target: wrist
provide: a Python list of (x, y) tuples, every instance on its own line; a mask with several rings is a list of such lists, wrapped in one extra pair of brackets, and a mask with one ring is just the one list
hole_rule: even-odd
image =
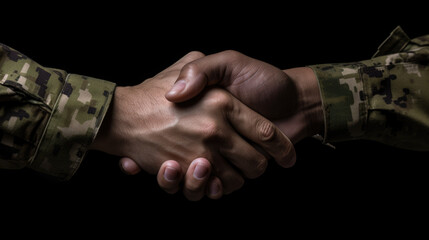
[(287, 69), (284, 71), (295, 85), (297, 90), (297, 108), (296, 112), (300, 119), (298, 122), (301, 126), (300, 129), (302, 129), (299, 135), (298, 140), (318, 134), (323, 135), (324, 129), (324, 117), (322, 105), (322, 101), (319, 87), (316, 76), (312, 69), (308, 67), (302, 67), (298, 68)]
[(118, 122), (122, 121), (118, 118), (123, 114), (117, 111), (121, 111), (120, 105), (123, 100), (124, 92), (123, 94), (124, 87), (117, 87), (113, 96), (111, 104), (105, 116), (97, 134), (89, 149), (96, 150), (104, 152), (115, 155), (121, 155), (116, 151), (119, 149), (121, 141), (121, 135), (118, 127), (122, 124), (118, 124)]

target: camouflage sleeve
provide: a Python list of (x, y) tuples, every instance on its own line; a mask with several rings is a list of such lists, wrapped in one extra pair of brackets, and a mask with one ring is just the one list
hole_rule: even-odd
[(339, 64), (327, 64), (311, 66), (318, 79), (322, 97), (325, 119), (325, 131), (324, 138), (325, 142), (331, 142), (358, 139), (373, 140), (397, 147), (414, 150), (429, 150), (429, 99), (429, 35), (410, 40), (400, 27), (397, 27), (379, 48), (378, 52), (369, 60), (351, 63)]
[(114, 83), (80, 75), (68, 74), (61, 70), (43, 67), (17, 51), (0, 43), (0, 168), (13, 169), (28, 167), (40, 172), (57, 177), (64, 180), (69, 179), (77, 170), (88, 147), (92, 142), (107, 110), (111, 100), (115, 87)]

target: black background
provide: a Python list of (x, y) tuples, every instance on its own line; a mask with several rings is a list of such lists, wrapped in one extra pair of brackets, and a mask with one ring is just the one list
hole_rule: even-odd
[[(373, 142), (357, 141), (336, 144), (336, 151), (315, 141), (308, 139), (296, 144), (297, 164), (289, 169), (282, 169), (273, 162), (261, 178), (247, 181), (242, 189), (219, 200), (204, 199), (198, 202), (188, 202), (181, 193), (169, 196), (158, 187), (155, 176), (142, 173), (135, 176), (127, 176), (121, 173), (117, 165), (118, 158), (98, 152), (89, 152), (75, 176), (69, 182), (58, 182), (30, 170), (12, 171), (0, 170), (0, 208), (4, 209), (3, 219), (11, 225), (29, 227), (41, 222), (42, 233), (55, 226), (69, 233), (79, 229), (90, 229), (100, 232), (138, 233), (145, 237), (157, 227), (165, 228), (156, 232), (157, 236), (165, 236), (172, 233), (191, 237), (199, 230), (205, 230), (204, 236), (226, 236), (225, 230), (253, 236), (275, 233), (284, 234), (297, 233), (303, 236), (313, 233), (328, 236), (366, 236), (373, 230), (372, 234), (400, 233), (407, 234), (422, 230), (427, 218), (428, 166), (428, 153), (416, 152), (397, 149)], [(401, 25), (411, 38), (429, 33), (427, 21), (419, 8), (409, 2), (393, 6), (382, 5), (378, 6), (347, 3), (340, 5), (302, 3), (282, 6), (268, 3), (239, 7), (220, 2), (207, 2), (202, 5), (170, 4), (165, 3), (152, 6), (105, 3), (98, 5), (81, 4), (44, 7), (35, 4), (24, 11), (18, 6), (3, 8), (0, 37), (0, 42), (20, 51), (42, 65), (116, 82), (120, 86), (137, 84), (161, 71), (190, 51), (197, 50), (207, 54), (232, 49), (272, 64), (282, 69), (320, 63), (357, 61), (370, 58), (380, 44), (396, 26)]]

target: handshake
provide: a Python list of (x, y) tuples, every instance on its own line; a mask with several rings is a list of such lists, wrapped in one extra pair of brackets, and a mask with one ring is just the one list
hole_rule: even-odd
[(357, 139), (370, 140), (410, 150), (428, 151), (429, 124), (429, 84), (428, 58), (429, 35), (411, 39), (397, 26), (372, 59), (349, 63), (321, 64), (283, 70), (235, 51), (226, 51), (206, 56), (198, 52), (191, 52), (163, 71), (138, 85), (129, 87), (116, 87), (114, 83), (41, 66), (24, 55), (0, 43), (0, 141), (0, 169), (17, 169), (26, 167), (64, 179), (70, 178), (79, 166), (88, 147), (121, 157), (120, 165), (125, 173), (136, 174), (141, 170), (157, 175), (159, 186), (169, 193), (176, 193), (182, 188), (186, 198), (196, 201), (205, 196), (216, 199), (240, 189), (246, 178), (255, 178), (263, 174), (269, 161), (273, 159), (282, 167), (291, 167), (297, 161), (293, 144), (304, 138), (322, 134), (325, 141), (343, 141)]
[(324, 125), (323, 112), (317, 79), (312, 69), (306, 67), (281, 70), (269, 64), (249, 57), (235, 51), (225, 51), (207, 56), (199, 52), (191, 52), (163, 71), (138, 85), (130, 87), (117, 87), (109, 110), (90, 149), (98, 150), (122, 157), (120, 161), (121, 168), (128, 174), (136, 174), (142, 170), (152, 174), (156, 174), (159, 185), (167, 192), (173, 194), (183, 188), (183, 194), (190, 200), (199, 200), (206, 195), (213, 200), (240, 189), (246, 178), (255, 178), (263, 174), (269, 161), (273, 158), (281, 167), (292, 167), (297, 159), (293, 144), (304, 138), (323, 132)]

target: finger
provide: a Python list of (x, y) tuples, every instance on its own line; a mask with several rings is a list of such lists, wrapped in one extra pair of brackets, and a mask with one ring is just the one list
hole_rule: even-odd
[(244, 179), (242, 175), (238, 173), (238, 171), (228, 162), (221, 156), (217, 156), (216, 159), (217, 158), (216, 164), (213, 165), (213, 175), (218, 177), (221, 183), (220, 187), (222, 191), (223, 194), (230, 194), (235, 191), (239, 190), (244, 184)]
[(132, 159), (127, 157), (124, 157), (120, 159), (119, 164), (121, 171), (128, 175), (134, 175), (140, 172), (141, 170), (141, 169), (137, 163), (133, 160)]
[(218, 177), (214, 176), (209, 180), (208, 186), (207, 187), (206, 196), (211, 199), (218, 199), (222, 197), (223, 193), (222, 187), (222, 183), (220, 179)]
[(228, 126), (227, 127), (231, 128), (224, 131), (229, 132), (229, 134), (220, 145), (219, 151), (225, 159), (238, 168), (245, 177), (253, 179), (258, 177), (264, 173), (267, 167), (268, 163), (268, 159), (251, 145), (240, 136), (235, 132), (237, 131)]
[(180, 188), (180, 183), (182, 179), (183, 173), (182, 175), (182, 170), (179, 163), (173, 160), (168, 160), (163, 163), (160, 168), (157, 175), (157, 180), (159, 185), (162, 189), (168, 193), (173, 194), (177, 192)]
[(232, 71), (228, 66), (230, 66), (232, 61), (234, 61), (244, 55), (234, 51), (226, 51), (219, 53), (210, 55), (184, 65), (175, 83), (169, 92), (167, 92), (165, 97), (170, 101), (175, 102), (182, 102), (191, 99), (200, 93), (206, 86), (220, 83), (229, 78)]
[(262, 116), (252, 110), (233, 97), (231, 97), (231, 107), (227, 112), (227, 117), (230, 121), (233, 127), (241, 134), (258, 145), (271, 156), (275, 159), (278, 164), (283, 167), (290, 167), (294, 165), (296, 161), (296, 155), (294, 147), (292, 143), (287, 136), (286, 136), (271, 122)]
[(196, 158), (190, 165), (186, 173), (185, 178), (185, 182), (183, 192), (186, 198), (192, 201), (197, 201), (201, 199), (204, 195), (206, 190), (206, 186), (210, 178), (211, 170), (212, 170), (210, 162), (204, 158)]

